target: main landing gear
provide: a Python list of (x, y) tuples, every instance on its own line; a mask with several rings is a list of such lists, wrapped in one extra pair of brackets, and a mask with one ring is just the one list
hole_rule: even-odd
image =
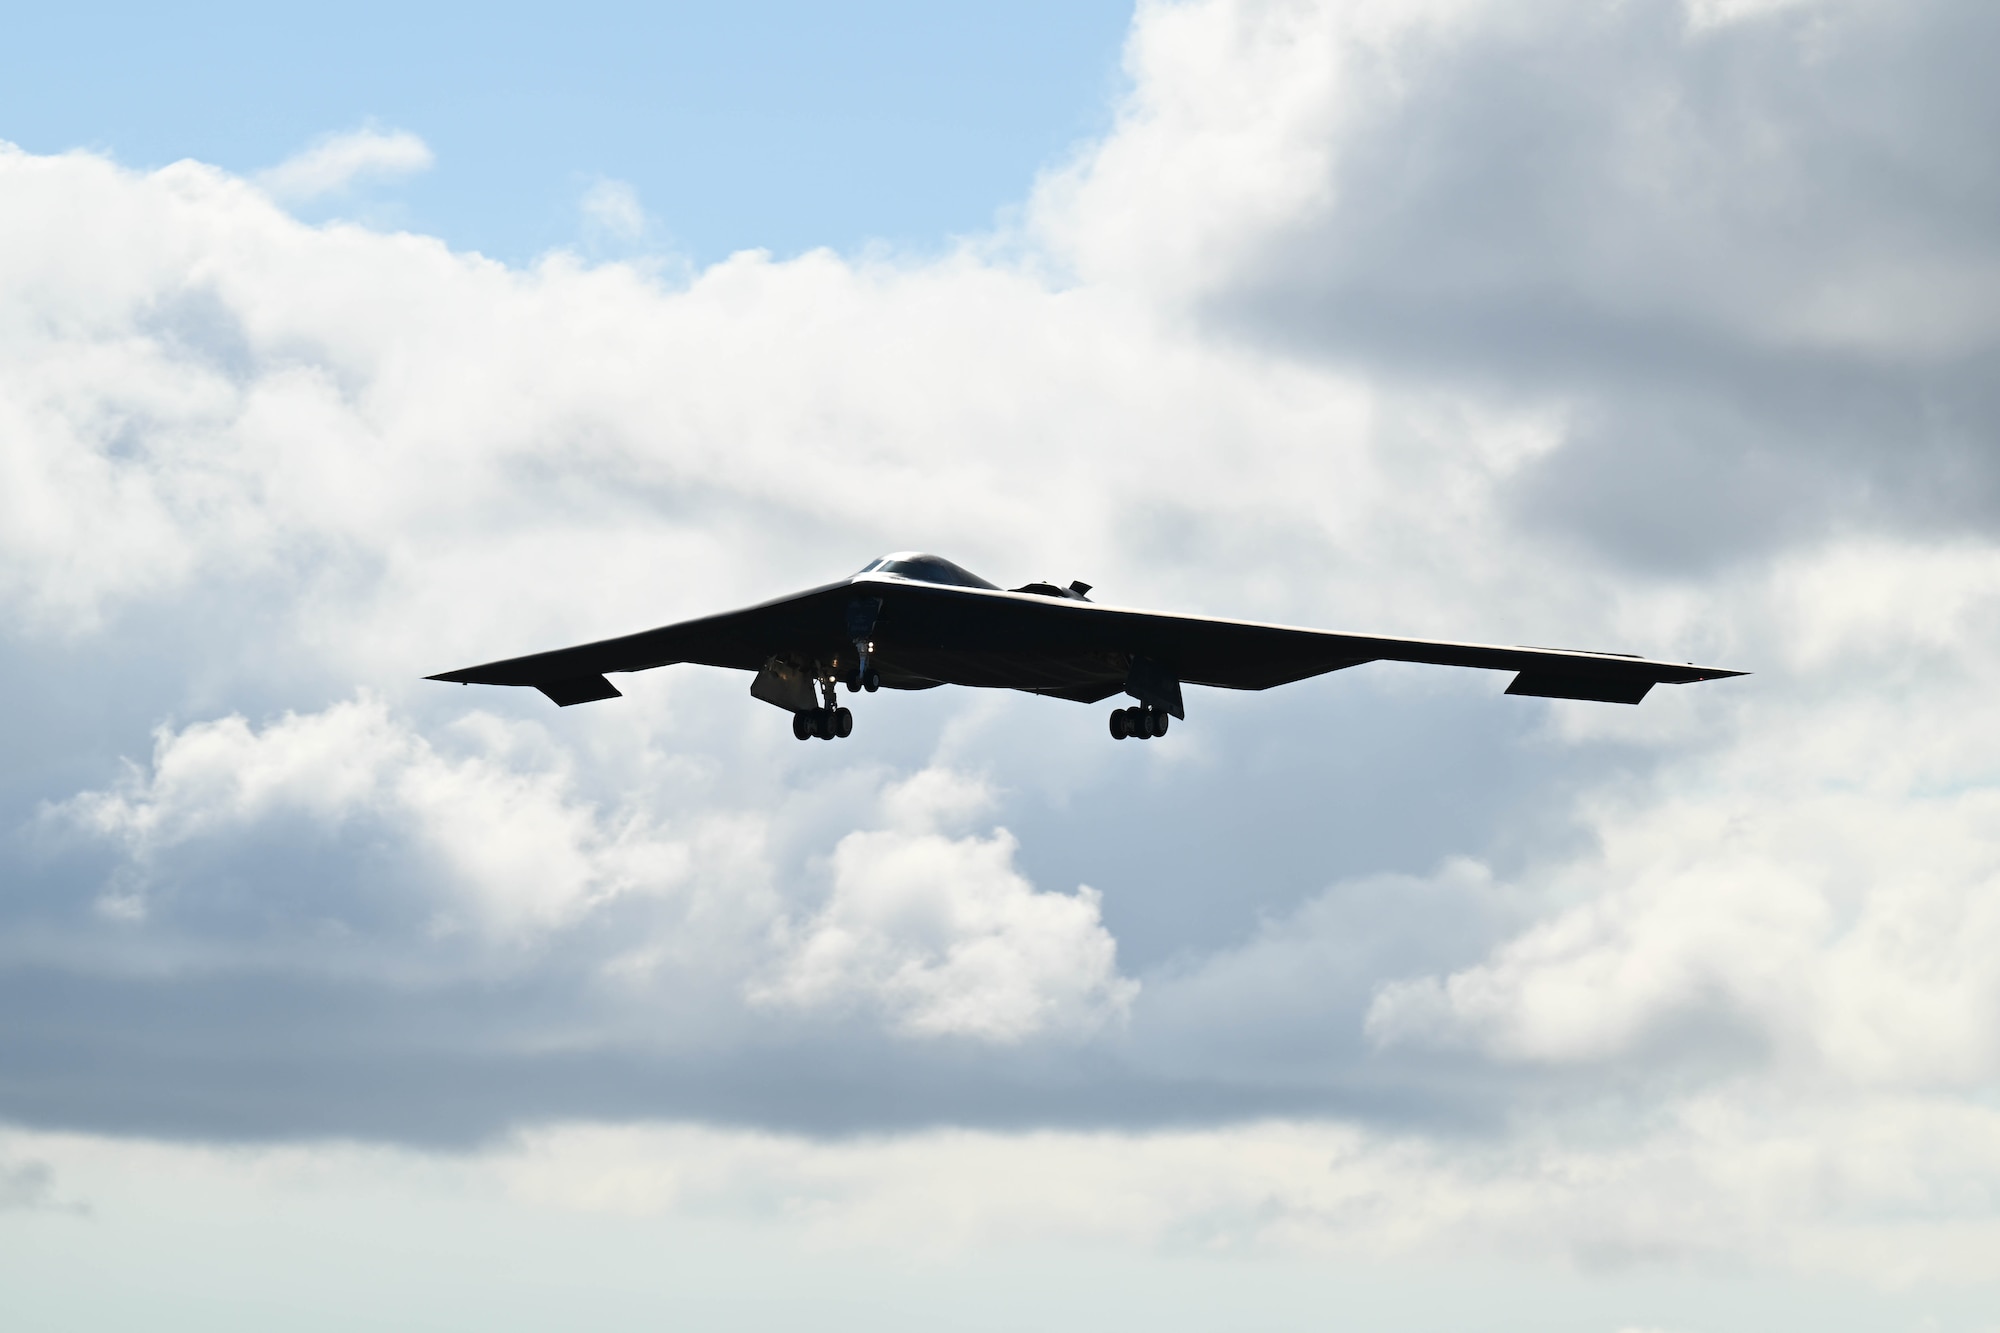
[(850, 709), (836, 704), (836, 692), (833, 680), (829, 678), (822, 682), (825, 702), (824, 706), (794, 713), (793, 728), (795, 737), (801, 741), (814, 738), (826, 740), (849, 737), (853, 729), (853, 715)]
[(1112, 711), (1109, 723), (1110, 733), (1114, 739), (1160, 737), (1165, 735), (1169, 727), (1170, 715), (1164, 711), (1149, 707), (1136, 706)]
[(793, 730), (798, 740), (843, 738), (851, 735), (853, 728), (853, 715), (850, 709), (844, 707), (811, 709), (794, 714)]

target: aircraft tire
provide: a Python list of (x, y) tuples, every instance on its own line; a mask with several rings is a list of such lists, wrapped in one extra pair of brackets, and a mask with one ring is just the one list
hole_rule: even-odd
[(871, 669), (862, 675), (862, 687), (866, 692), (875, 693), (880, 687), (880, 680), (879, 673)]
[(1167, 732), (1170, 720), (1170, 715), (1163, 711), (1155, 711), (1150, 714), (1150, 735), (1155, 738), (1164, 736)]
[(833, 734), (840, 738), (846, 738), (852, 734), (853, 726), (853, 715), (850, 709), (843, 706), (834, 710), (831, 719)]
[(1111, 736), (1116, 740), (1121, 740), (1126, 738), (1128, 734), (1128, 719), (1125, 709), (1116, 709), (1110, 714), (1109, 727)]
[(812, 738), (814, 731), (813, 720), (810, 712), (802, 711), (794, 713), (793, 720), (793, 732), (796, 739), (803, 741)]

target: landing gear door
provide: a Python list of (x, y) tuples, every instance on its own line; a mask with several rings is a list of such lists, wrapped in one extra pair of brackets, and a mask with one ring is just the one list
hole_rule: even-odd
[(806, 672), (773, 656), (763, 666), (751, 683), (750, 692), (756, 698), (794, 713), (809, 712), (818, 706), (813, 681)]
[(882, 608), (882, 600), (878, 598), (857, 598), (849, 603), (846, 612), (846, 624), (848, 639), (859, 641), (870, 641), (875, 637), (873, 633)]
[(1149, 658), (1135, 657), (1131, 659), (1124, 691), (1142, 704), (1183, 720), (1185, 716), (1179, 679), (1172, 670)]

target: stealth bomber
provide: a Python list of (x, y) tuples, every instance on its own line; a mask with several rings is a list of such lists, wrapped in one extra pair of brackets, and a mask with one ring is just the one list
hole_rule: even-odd
[(428, 679), (469, 684), (532, 687), (563, 707), (621, 696), (607, 676), (686, 662), (753, 673), (750, 694), (792, 714), (793, 734), (801, 740), (850, 736), (853, 712), (838, 702), (838, 691), (921, 690), (946, 685), (1012, 689), (1091, 705), (1120, 695), (1135, 701), (1110, 712), (1109, 731), (1115, 739), (1163, 737), (1171, 719), (1185, 719), (1184, 685), (1256, 691), (1379, 660), (1512, 672), (1507, 694), (1637, 705), (1658, 684), (1684, 684), (1738, 676), (1743, 672), (1611, 653), (1479, 644), (1349, 633), (1111, 606), (1089, 601), (1090, 584), (1035, 583), (1006, 590), (939, 556), (906, 551), (876, 559), (850, 577), (750, 607), (600, 641), (446, 672)]

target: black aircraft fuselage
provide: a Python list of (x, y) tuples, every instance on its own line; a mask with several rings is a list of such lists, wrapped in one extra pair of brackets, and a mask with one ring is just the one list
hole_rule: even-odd
[(1183, 684), (1258, 690), (1380, 659), (1512, 671), (1508, 694), (1637, 704), (1656, 683), (1682, 684), (1734, 676), (1741, 672), (1611, 654), (1361, 635), (1104, 606), (1086, 600), (1089, 585), (1032, 583), (1007, 591), (936, 555), (909, 552), (877, 559), (849, 578), (739, 610), (579, 646), (499, 661), (429, 677), (450, 682), (534, 687), (562, 707), (621, 695), (606, 675), (691, 662), (754, 672), (751, 694), (792, 713), (795, 736), (830, 738), (851, 732), (852, 712), (837, 704), (837, 683), (853, 692), (957, 685), (1018, 690), (1091, 704), (1122, 693), (1138, 704), (1113, 711), (1110, 730), (1115, 737), (1164, 735), (1169, 717), (1184, 718)]

